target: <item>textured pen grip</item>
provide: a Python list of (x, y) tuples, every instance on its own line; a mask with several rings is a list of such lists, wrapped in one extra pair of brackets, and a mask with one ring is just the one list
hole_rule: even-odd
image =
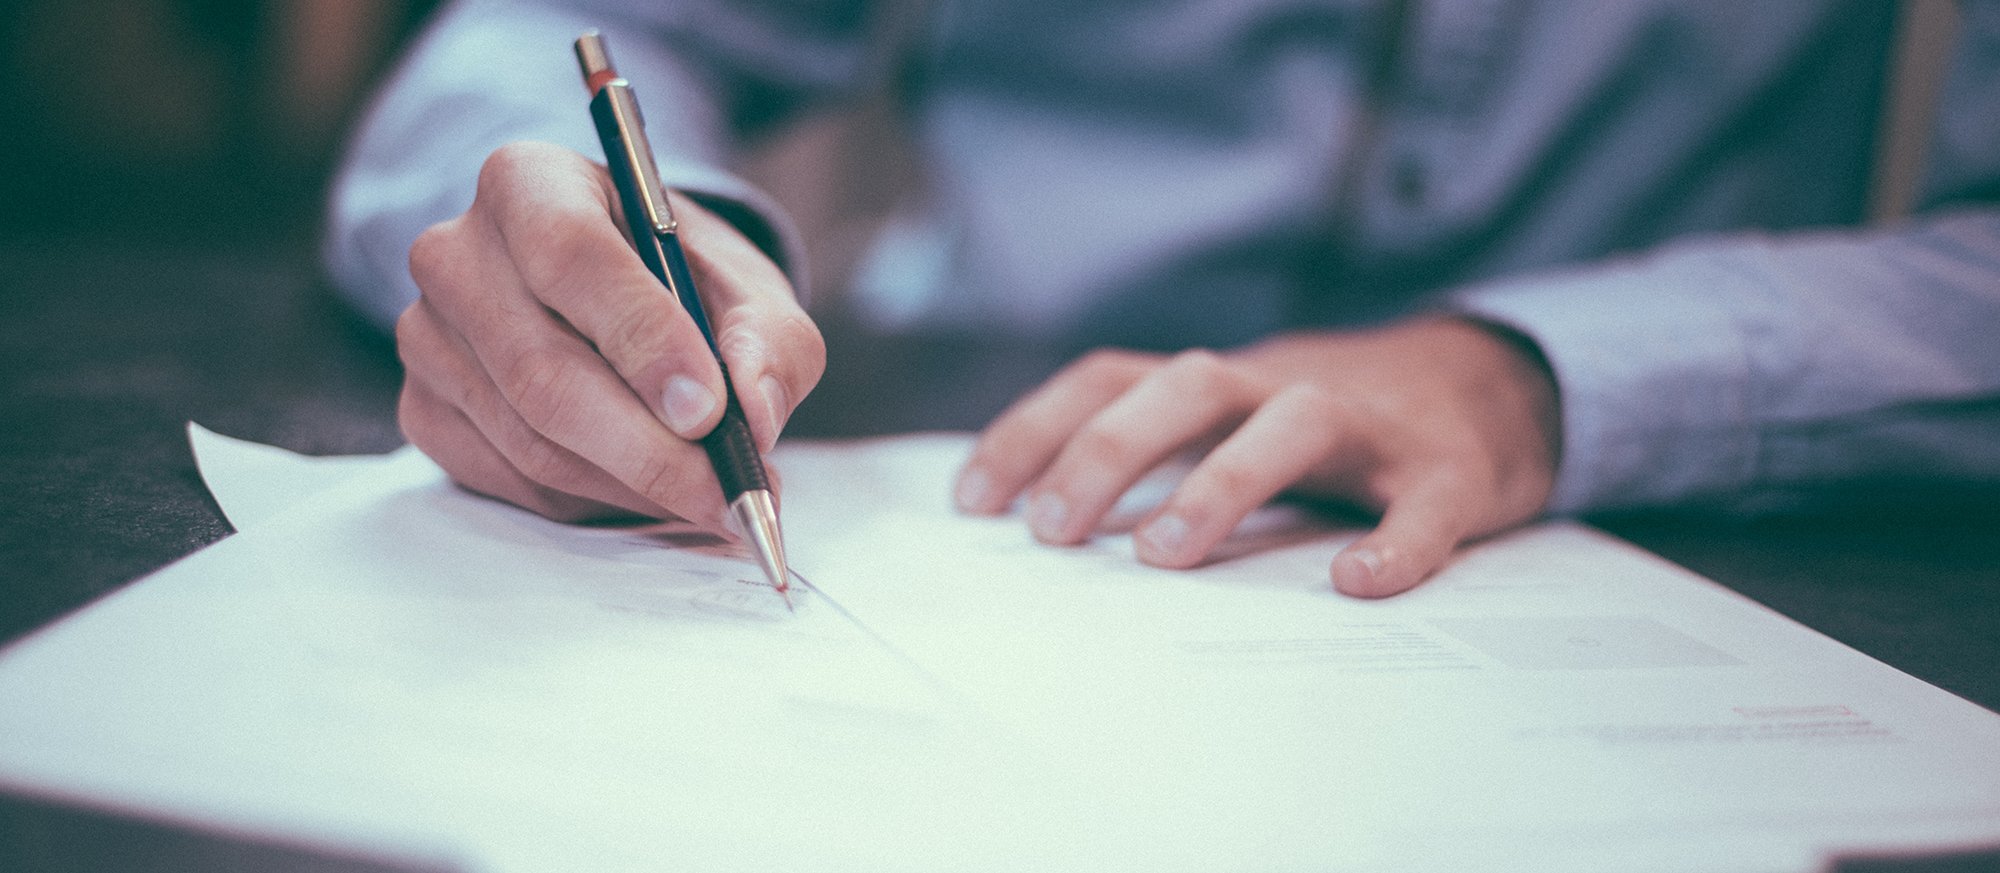
[[(726, 390), (726, 407), (722, 420), (702, 441), (721, 485), (726, 502), (732, 502), (745, 491), (770, 489), (767, 474), (735, 391)], [(726, 365), (722, 370), (725, 384), (730, 384)]]

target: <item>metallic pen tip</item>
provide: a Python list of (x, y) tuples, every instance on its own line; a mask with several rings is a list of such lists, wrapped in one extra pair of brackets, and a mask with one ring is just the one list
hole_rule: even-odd
[(731, 508), (739, 530), (770, 582), (790, 607), (789, 588), (789, 573), (779, 521), (771, 492), (767, 490), (753, 490), (745, 492), (732, 503)]

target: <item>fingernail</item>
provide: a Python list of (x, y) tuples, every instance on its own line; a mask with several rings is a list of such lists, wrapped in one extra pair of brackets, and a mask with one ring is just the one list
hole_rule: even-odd
[(1149, 523), (1137, 533), (1142, 545), (1157, 558), (1170, 561), (1178, 559), (1189, 534), (1190, 526), (1185, 520), (1176, 514), (1169, 513), (1160, 516)]
[(691, 438), (697, 435), (694, 430), (701, 425), (716, 406), (716, 397), (708, 388), (698, 381), (685, 375), (676, 375), (669, 379), (662, 395), (662, 406), (667, 425), (682, 437)]
[(1336, 587), (1344, 592), (1366, 594), (1376, 590), (1383, 566), (1381, 556), (1371, 548), (1349, 548), (1342, 551), (1338, 557), (1353, 559), (1345, 561), (1337, 560), (1334, 565)]
[(987, 504), (992, 492), (992, 484), (989, 476), (978, 467), (968, 467), (960, 473), (953, 497), (959, 509), (966, 512), (981, 513), (988, 511)]
[(765, 375), (759, 381), (759, 388), (771, 426), (761, 451), (768, 452), (772, 450), (785, 423), (790, 408), (786, 391), (782, 384), (772, 375)]
[(1065, 523), (1067, 519), (1067, 507), (1062, 498), (1052, 493), (1044, 493), (1037, 496), (1031, 501), (1028, 511), (1028, 522), (1031, 530), (1042, 540), (1059, 540), (1063, 538)]

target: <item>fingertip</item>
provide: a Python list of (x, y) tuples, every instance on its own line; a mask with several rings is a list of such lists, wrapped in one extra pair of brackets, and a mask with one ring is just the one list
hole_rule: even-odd
[(953, 494), (955, 504), (961, 512), (977, 515), (992, 515), (998, 512), (995, 488), (991, 477), (983, 468), (969, 463), (958, 475)]
[(1073, 544), (1074, 540), (1069, 531), (1072, 519), (1068, 502), (1060, 495), (1045, 491), (1030, 498), (1027, 507), (1027, 523), (1034, 536), (1042, 542), (1053, 545), (1064, 545)]
[(1335, 556), (1329, 569), (1336, 590), (1353, 597), (1378, 598), (1393, 595), (1411, 587), (1411, 583), (1400, 582), (1395, 571), (1399, 569), (1384, 559), (1382, 552), (1374, 546), (1363, 542), (1347, 547)]
[(1164, 512), (1143, 524), (1134, 535), (1135, 553), (1141, 561), (1150, 565), (1171, 569), (1185, 569), (1197, 563), (1204, 555), (1192, 536), (1192, 527), (1184, 517), (1176, 512)]

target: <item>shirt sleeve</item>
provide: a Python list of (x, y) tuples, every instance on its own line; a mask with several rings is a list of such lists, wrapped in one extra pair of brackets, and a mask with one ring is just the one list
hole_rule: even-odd
[(1558, 381), (1563, 414), (1563, 455), (1550, 510), (1564, 512), (1681, 503), (1724, 503), (1746, 510), (1777, 508), (1833, 483), (1875, 480), (2000, 483), (2000, 211), (1980, 210), (1935, 217), (1899, 232), (1876, 236), (1859, 233), (1691, 241), (1639, 259), (1567, 274), (1512, 281), (1471, 290), (1458, 299), (1466, 313), (1511, 327), (1538, 342)]
[(1775, 236), (1752, 234), (1685, 241), (1641, 256), (1563, 273), (1503, 281), (1456, 294), (1455, 306), (1468, 315), (1510, 327), (1538, 343), (1557, 380), (1563, 411), (1563, 456), (1549, 509), (1560, 512), (1704, 502), (1749, 511), (1780, 508), (1833, 488), (1872, 483), (1990, 487), (2000, 483), (2000, 174), (2000, 42), (2000, 4), (1965, 4), (1961, 44), (1933, 131), (1924, 216), (1896, 227)]
[(863, 59), (865, 23), (856, 3), (788, 4), (781, 9), (743, 10), (720, 2), (539, 4), (498, 0), (468, 0), (449, 6), (433, 20), (365, 114), (332, 184), (322, 254), (336, 286), (370, 320), (387, 328), (418, 294), (407, 268), (408, 246), (426, 227), (462, 212), (472, 203), (479, 167), (493, 150), (510, 141), (539, 140), (569, 147), (595, 160), (603, 160), (571, 47), (578, 34), (595, 27), (606, 34), (620, 72), (633, 81), (666, 182), (732, 222), (786, 271), (802, 294), (806, 284), (797, 235), (771, 198), (725, 170), (740, 139), (818, 99), (853, 88)]

